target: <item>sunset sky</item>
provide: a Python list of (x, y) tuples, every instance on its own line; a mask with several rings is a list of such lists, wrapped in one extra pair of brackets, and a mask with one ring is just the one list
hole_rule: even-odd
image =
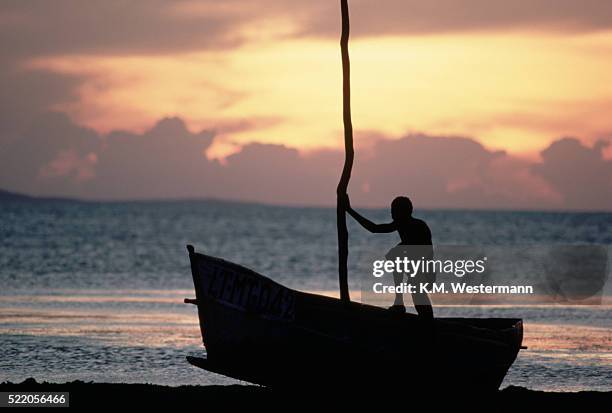
[[(1, 187), (28, 192), (104, 198), (130, 197), (130, 193), (92, 184), (101, 174), (102, 159), (118, 133), (138, 139), (149, 132), (162, 118), (177, 118), (170, 130), (196, 136), (211, 135), (201, 147), (208, 167), (229, 168), (232, 161), (248, 155), (244, 148), (289, 151), (303, 161), (337, 158), (342, 142), (339, 2), (324, 0), (292, 2), (278, 0), (170, 1), (39, 1), (4, 1), (0, 6), (0, 77), (2, 112), (0, 116), (0, 140), (5, 156), (16, 165), (4, 167)], [(425, 2), (408, 0), (354, 1), (350, 1), (352, 27), (350, 48), (352, 67), (353, 115), (358, 158), (371, 159), (380, 145), (392, 145), (391, 141), (412, 136), (470, 140), (512, 171), (500, 173), (506, 181), (513, 175), (519, 176), (504, 197), (518, 190), (531, 193), (515, 207), (612, 209), (612, 201), (590, 196), (612, 188), (612, 149), (606, 145), (612, 135), (612, 3), (606, 0), (519, 0), (512, 2), (478, 0)], [(601, 164), (576, 186), (596, 177), (598, 183), (585, 204), (573, 204), (568, 197), (586, 196), (565, 193), (557, 172), (537, 172), (555, 141), (561, 142), (561, 153), (586, 153), (566, 165), (573, 170), (584, 159)], [(16, 157), (29, 138), (42, 140), (26, 178)], [(60, 135), (34, 131), (44, 113), (64, 116)], [(191, 191), (187, 188), (167, 196), (227, 196), (240, 199), (253, 199), (248, 196), (205, 187)], [(365, 176), (358, 188), (363, 204), (380, 205), (385, 191), (374, 201), (367, 196), (377, 191)], [(269, 202), (310, 203), (306, 199), (278, 193)], [(426, 197), (428, 206), (453, 206), (454, 198)], [(501, 207), (505, 201), (483, 200), (474, 204), (459, 202), (458, 206)], [(444, 184), (445, 192), (471, 185), (469, 177)], [(165, 196), (163, 189), (140, 193), (134, 197)], [(329, 160), (329, 179), (336, 180), (336, 161)], [(311, 203), (331, 203), (333, 192), (328, 197), (313, 199)], [(147, 154), (135, 149), (137, 164)], [(70, 183), (56, 181), (59, 176), (69, 177)], [(101, 144), (85, 143), (91, 136)], [(452, 171), (452, 157), (445, 167)], [(65, 143), (53, 145), (52, 138)]]

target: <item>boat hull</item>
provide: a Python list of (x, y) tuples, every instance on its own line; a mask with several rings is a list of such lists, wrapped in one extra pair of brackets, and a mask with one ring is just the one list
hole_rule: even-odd
[(207, 358), (189, 358), (190, 363), (202, 368), (242, 380), (271, 387), (311, 386), (343, 383), (348, 385), (387, 386), (394, 384), (464, 390), (497, 390), (520, 349), (522, 340), (522, 321), (518, 319), (480, 319), (440, 318), (428, 322), (412, 314), (397, 315), (380, 308), (353, 302), (346, 304), (338, 299), (291, 290), (249, 269), (221, 259), (198, 253), (188, 246), (201, 331)]

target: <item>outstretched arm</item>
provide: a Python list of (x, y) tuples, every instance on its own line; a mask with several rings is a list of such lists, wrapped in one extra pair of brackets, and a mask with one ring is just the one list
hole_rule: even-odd
[(361, 215), (351, 207), (348, 196), (347, 194), (344, 200), (346, 207), (346, 211), (363, 227), (370, 232), (375, 233), (388, 233), (392, 232), (396, 230), (394, 223), (377, 224), (369, 220)]

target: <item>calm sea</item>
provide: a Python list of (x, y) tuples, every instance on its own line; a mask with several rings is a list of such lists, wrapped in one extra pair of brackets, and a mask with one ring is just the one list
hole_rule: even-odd
[[(193, 296), (186, 244), (194, 244), (196, 250), (240, 263), (295, 289), (335, 293), (337, 288), (335, 210), (327, 208), (292, 208), (205, 201), (173, 202), (92, 203), (60, 201), (14, 202), (0, 202), (0, 380), (20, 381), (27, 377), (60, 382), (71, 380), (157, 383), (162, 384), (224, 384), (236, 381), (189, 366), (183, 356), (203, 351), (194, 307), (182, 303), (183, 298)], [(612, 306), (535, 305), (531, 306), (444, 307), (435, 309), (438, 316), (520, 317), (525, 320), (525, 345), (502, 386), (518, 385), (533, 389), (572, 391), (586, 389), (612, 391)], [(424, 211), (414, 214), (426, 220), (432, 229), (435, 243), (465, 245), (597, 244), (612, 245), (612, 214), (579, 213), (449, 211)], [(371, 235), (350, 223), (351, 273), (362, 271), (355, 256), (375, 248), (386, 249), (398, 242), (396, 235)], [(363, 212), (376, 221), (388, 221), (388, 210), (367, 210)], [(360, 289), (352, 279), (352, 290)]]

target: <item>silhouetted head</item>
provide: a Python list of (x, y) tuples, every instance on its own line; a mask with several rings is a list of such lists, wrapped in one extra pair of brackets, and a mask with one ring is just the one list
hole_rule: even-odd
[(409, 198), (404, 196), (401, 196), (394, 199), (391, 204), (391, 214), (394, 221), (403, 221), (408, 219), (412, 216), (413, 208), (412, 202)]

